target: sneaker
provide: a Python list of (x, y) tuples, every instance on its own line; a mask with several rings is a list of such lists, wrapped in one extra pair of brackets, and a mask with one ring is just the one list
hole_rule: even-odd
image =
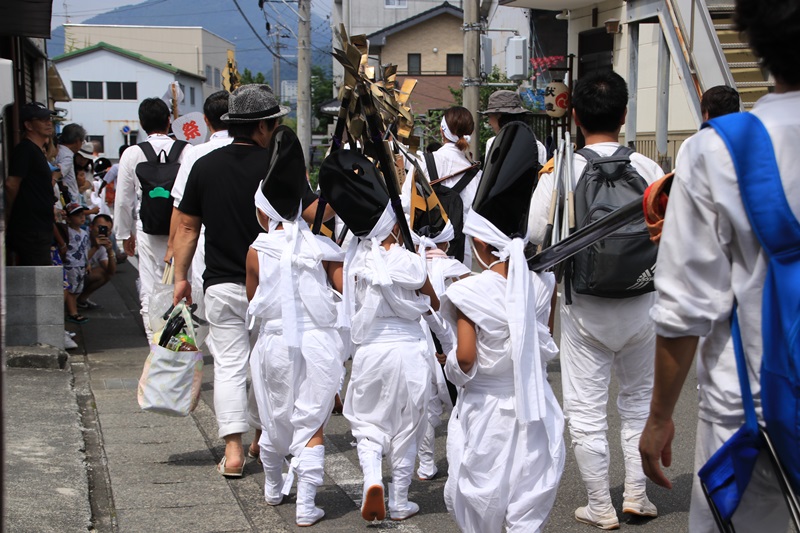
[(658, 517), (658, 512), (656, 506), (650, 501), (646, 495), (642, 495), (640, 498), (624, 500), (622, 512), (625, 513), (645, 517)]
[(601, 514), (596, 514), (587, 506), (576, 508), (574, 515), (577, 521), (593, 526), (603, 530), (610, 530), (619, 529), (619, 521), (615, 511), (611, 508), (608, 512)]
[(79, 300), (77, 302), (77, 307), (81, 309), (89, 309), (87, 310), (101, 309), (102, 307), (101, 305), (94, 302), (88, 299), (83, 301)]
[(74, 349), (78, 347), (78, 345), (72, 338), (69, 332), (65, 331), (64, 342), (65, 349), (70, 350), (70, 349)]

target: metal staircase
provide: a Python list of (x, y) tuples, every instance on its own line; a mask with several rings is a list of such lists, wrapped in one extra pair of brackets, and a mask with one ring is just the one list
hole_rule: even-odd
[(745, 109), (752, 107), (757, 100), (772, 90), (775, 81), (769, 79), (766, 71), (760, 65), (747, 43), (742, 42), (742, 37), (736, 29), (733, 19), (734, 5), (728, 2), (723, 2), (708, 0), (707, 7), (716, 35), (735, 85), (741, 96)]

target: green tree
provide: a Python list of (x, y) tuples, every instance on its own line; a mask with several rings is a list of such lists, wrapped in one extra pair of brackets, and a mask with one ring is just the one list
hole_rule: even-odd
[(262, 72), (258, 72), (254, 75), (251, 70), (246, 67), (241, 75), (241, 85), (254, 83), (258, 84), (262, 84), (266, 83), (266, 78)]
[(319, 109), (320, 105), (331, 99), (333, 88), (333, 81), (327, 70), (320, 66), (312, 66), (311, 87), (311, 96), (312, 116), (317, 118), (318, 122), (317, 127), (313, 129), (313, 133), (320, 134), (326, 134), (328, 126), (333, 122), (333, 117), (321, 113)]

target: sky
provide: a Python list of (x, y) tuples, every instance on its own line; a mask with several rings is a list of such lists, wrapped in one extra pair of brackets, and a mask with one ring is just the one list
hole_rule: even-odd
[[(134, 5), (142, 2), (145, 0), (53, 0), (51, 24), (51, 28), (55, 28), (67, 22), (67, 13), (71, 23), (79, 23), (98, 14), (104, 13), (118, 7), (129, 5)], [(312, 9), (318, 10), (324, 13), (330, 13), (332, 0), (312, 0)], [(248, 0), (254, 2), (257, 0)]]

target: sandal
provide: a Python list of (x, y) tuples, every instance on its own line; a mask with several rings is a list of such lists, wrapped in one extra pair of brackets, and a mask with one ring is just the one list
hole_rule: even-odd
[(82, 324), (87, 323), (89, 319), (79, 314), (76, 314), (72, 315), (67, 315), (66, 318), (67, 321), (73, 323), (78, 324)]
[(239, 478), (243, 477), (244, 461), (241, 467), (237, 468), (230, 468), (226, 466), (226, 462), (227, 458), (223, 457), (221, 461), (216, 465), (216, 469), (223, 477), (228, 478)]

